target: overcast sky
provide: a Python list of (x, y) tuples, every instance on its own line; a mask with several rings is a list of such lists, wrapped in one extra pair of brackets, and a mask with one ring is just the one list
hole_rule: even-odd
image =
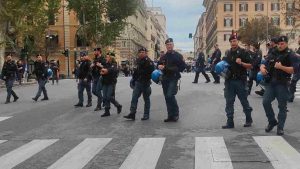
[(187, 51), (194, 51), (193, 44), (193, 40), (188, 38), (188, 33), (194, 33), (199, 19), (201, 15), (205, 10), (202, 4), (203, 0), (145, 0), (150, 8), (153, 2), (153, 6), (162, 8), (163, 12), (166, 16), (167, 22), (167, 31), (168, 35), (174, 39), (175, 44), (175, 48), (181, 49)]

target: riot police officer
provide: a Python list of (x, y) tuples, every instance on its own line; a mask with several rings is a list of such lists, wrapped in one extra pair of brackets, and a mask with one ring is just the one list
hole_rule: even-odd
[(95, 57), (93, 62), (91, 66), (92, 70), (92, 76), (93, 80), (92, 87), (92, 92), (97, 98), (97, 105), (95, 109), (93, 110), (96, 111), (101, 110), (101, 105), (103, 100), (101, 91), (102, 86), (101, 82), (100, 73), (101, 69), (101, 65), (105, 64), (105, 59), (103, 55), (102, 57), (102, 52), (101, 48), (95, 48), (94, 51), (94, 55)]
[(215, 68), (216, 64), (220, 62), (221, 60), (221, 52), (218, 45), (219, 44), (215, 44), (214, 46), (215, 50), (212, 55), (211, 58), (211, 73), (214, 79), (214, 83), (213, 81), (214, 84), (219, 84), (220, 82), (220, 76), (217, 74), (216, 74), (214, 70), (215, 70)]
[[(300, 72), (293, 74), (291, 82), (289, 89), (290, 94), (289, 99), (288, 101), (291, 102), (295, 101), (294, 100), (296, 89), (297, 82), (299, 81), (300, 77)], [(296, 54), (298, 58), (299, 60), (300, 58), (300, 36), (297, 38), (299, 38), (298, 41), (299, 47), (297, 51), (296, 50)]]
[[(266, 132), (270, 132), (278, 124), (277, 131), (277, 135), (283, 135), (285, 131), (283, 131), (287, 115), (287, 103), (289, 94), (288, 89), (288, 84), (290, 80), (292, 74), (297, 72), (299, 65), (298, 61), (295, 55), (288, 47), (288, 39), (285, 35), (278, 38), (278, 47), (276, 51), (274, 51), (272, 55), (268, 55), (266, 59), (266, 63), (261, 65), (260, 69), (262, 73), (265, 77), (265, 92), (263, 98), (263, 106), (269, 123), (265, 129)], [(275, 97), (278, 101), (278, 109), (279, 107), (278, 121), (276, 120), (273, 108), (272, 107), (272, 103), (275, 99)]]
[(142, 119), (140, 120), (147, 120), (149, 119), (150, 109), (150, 104), (151, 86), (150, 88), (151, 82), (151, 74), (154, 70), (154, 64), (152, 60), (147, 56), (147, 50), (146, 48), (142, 48), (137, 52), (139, 52), (139, 56), (137, 59), (137, 67), (134, 71), (130, 84), (133, 89), (131, 104), (130, 108), (130, 112), (131, 113), (126, 116), (123, 117), (125, 118), (135, 120), (135, 116), (139, 97), (143, 94), (144, 102), (145, 102), (144, 109), (144, 114)]
[(206, 78), (206, 82), (204, 83), (209, 83), (210, 81), (210, 79), (208, 75), (206, 74), (205, 69), (205, 57), (203, 52), (200, 52), (199, 54), (195, 65), (196, 69), (195, 77), (193, 82), (191, 83), (198, 83), (199, 74), (202, 73), (205, 78)]
[(230, 44), (231, 48), (228, 52), (227, 56), (223, 59), (230, 65), (228, 69), (227, 75), (225, 81), (225, 85), (224, 94), (226, 102), (226, 107), (225, 109), (227, 117), (227, 123), (222, 127), (223, 129), (234, 128), (234, 106), (235, 98), (237, 95), (243, 107), (244, 112), (246, 117), (246, 122), (243, 127), (250, 127), (253, 121), (251, 115), (252, 109), (249, 104), (247, 97), (248, 96), (247, 89), (247, 69), (251, 69), (251, 59), (248, 53), (243, 49), (239, 47), (238, 43), (239, 43), (237, 35), (233, 34), (229, 39)]
[(48, 80), (48, 70), (47, 65), (43, 60), (42, 56), (41, 55), (37, 55), (36, 57), (36, 61), (34, 63), (34, 69), (33, 73), (36, 75), (36, 79), (38, 83), (39, 89), (38, 87), (38, 91), (35, 97), (31, 99), (35, 100), (36, 102), (43, 92), (44, 98), (40, 100), (43, 100), (41, 101), (49, 100), (49, 98), (47, 92), (46, 87), (45, 87)]
[(163, 74), (162, 79), (162, 86), (165, 99), (167, 107), (168, 114), (168, 118), (163, 121), (165, 122), (176, 122), (179, 118), (179, 109), (175, 95), (177, 94), (178, 90), (178, 81), (181, 77), (180, 72), (183, 72), (186, 67), (186, 65), (181, 54), (175, 51), (174, 50), (174, 45), (173, 40), (172, 38), (168, 38), (165, 43), (166, 45), (167, 51), (165, 55), (161, 57), (159, 62), (158, 65), (158, 69), (162, 70)]
[(103, 117), (110, 116), (110, 103), (113, 103), (117, 108), (117, 113), (120, 114), (122, 109), (122, 105), (119, 104), (115, 99), (115, 94), (117, 79), (118, 75), (118, 71), (117, 64), (114, 59), (114, 56), (116, 56), (112, 53), (107, 53), (106, 58), (106, 63), (103, 65), (100, 73), (102, 77), (102, 88), (104, 105), (105, 109), (105, 113), (100, 116)]
[(80, 53), (83, 57), (79, 67), (78, 74), (78, 80), (79, 78), (78, 87), (78, 94), (79, 102), (75, 105), (73, 106), (78, 107), (83, 107), (84, 98), (83, 95), (84, 89), (86, 89), (88, 100), (86, 107), (90, 107), (92, 106), (92, 102), (91, 85), (92, 78), (91, 73), (91, 62), (88, 55), (84, 52)]
[(254, 48), (252, 53), (251, 56), (251, 61), (252, 67), (250, 71), (249, 72), (248, 89), (248, 95), (252, 94), (251, 93), (251, 90), (253, 85), (253, 81), (256, 81), (257, 74), (260, 70), (260, 65), (262, 58), (262, 56), (260, 50), (260, 43), (255, 43), (257, 44), (252, 44), (253, 48)]
[(5, 83), (7, 90), (7, 96), (5, 104), (11, 103), (10, 102), (11, 94), (14, 98), (14, 100), (12, 101), (16, 102), (19, 98), (13, 90), (12, 88), (14, 83), (16, 79), (16, 75), (18, 72), (17, 66), (14, 60), (12, 60), (12, 56), (10, 55), (9, 54), (6, 58), (6, 62), (5, 60), (2, 70), (2, 78), (5, 82)]

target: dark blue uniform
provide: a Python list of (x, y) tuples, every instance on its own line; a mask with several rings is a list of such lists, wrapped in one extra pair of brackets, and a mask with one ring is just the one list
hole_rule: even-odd
[[(265, 76), (265, 91), (263, 99), (263, 105), (269, 124), (266, 129), (266, 132), (270, 132), (273, 128), (275, 126), (278, 124), (278, 128), (277, 132), (278, 136), (283, 134), (283, 130), (287, 115), (287, 102), (289, 95), (288, 88), (288, 84), (291, 79), (291, 75), (281, 70), (275, 68), (275, 63), (280, 61), (282, 65), (288, 67), (293, 67), (296, 74), (299, 64), (295, 55), (291, 50), (287, 48), (283, 51), (277, 50), (267, 57), (265, 65), (268, 72), (269, 72), (267, 76)], [(276, 120), (274, 111), (272, 107), (272, 103), (275, 99), (275, 97), (278, 101), (278, 109), (279, 107), (278, 122)]]
[(91, 87), (91, 83), (92, 79), (91, 70), (90, 65), (91, 67), (91, 61), (87, 60), (83, 60), (80, 64), (78, 71), (78, 80), (79, 78), (78, 87), (78, 96), (79, 100), (78, 104), (74, 105), (77, 107), (82, 107), (83, 105), (84, 99), (83, 94), (85, 88), (88, 96), (88, 100), (87, 107), (93, 106), (92, 105), (92, 100)]
[(182, 71), (186, 68), (186, 64), (183, 60), (183, 56), (177, 52), (175, 51), (168, 51), (165, 55), (161, 57), (159, 62), (158, 65), (163, 65), (166, 67), (163, 69), (162, 84), (163, 92), (164, 94), (167, 107), (168, 115), (168, 119), (165, 120), (166, 122), (171, 121), (177, 121), (179, 117), (179, 109), (175, 95), (176, 95), (178, 91), (178, 87), (177, 85), (178, 81), (181, 77), (180, 72), (184, 72)]
[(236, 63), (236, 58), (240, 58), (242, 62), (247, 63), (251, 63), (251, 59), (248, 53), (243, 49), (239, 47), (235, 50), (231, 49), (228, 52), (227, 57), (224, 58), (225, 62), (226, 60), (230, 66), (228, 69), (228, 74), (225, 80), (225, 85), (224, 94), (226, 101), (226, 106), (225, 110), (227, 117), (227, 124), (221, 128), (234, 128), (234, 120), (233, 122), (234, 114), (234, 102), (237, 95), (243, 107), (243, 110), (245, 114), (246, 118), (246, 122), (244, 126), (244, 127), (248, 127), (251, 126), (252, 120), (251, 114), (252, 110), (247, 99), (248, 94), (247, 89), (247, 69), (243, 67), (243, 66)]
[(202, 52), (200, 52), (195, 65), (196, 69), (195, 78), (193, 83), (198, 83), (199, 74), (202, 73), (203, 75), (206, 79), (206, 83), (210, 82), (210, 79), (208, 75), (206, 74), (205, 69), (205, 60), (204, 53)]
[(95, 111), (100, 110), (101, 110), (101, 106), (103, 99), (101, 91), (102, 90), (101, 77), (100, 73), (101, 69), (101, 67), (99, 67), (95, 64), (99, 63), (103, 65), (105, 64), (105, 58), (102, 56), (96, 56), (93, 62), (94, 66), (92, 68), (92, 76), (93, 80), (92, 87), (92, 92), (97, 98), (97, 105)]
[(6, 87), (7, 89), (7, 93), (6, 104), (11, 102), (10, 101), (11, 95), (14, 97), (14, 102), (17, 101), (18, 97), (15, 92), (14, 92), (12, 88), (14, 83), (16, 79), (16, 75), (18, 72), (17, 66), (15, 62), (16, 61), (10, 60), (10, 61), (6, 61), (3, 66), (2, 71), (2, 78), (5, 82)]
[[(252, 67), (250, 71), (249, 72), (248, 89), (248, 94), (250, 95), (253, 84), (253, 81), (256, 81), (257, 77), (256, 79), (258, 73), (260, 70), (260, 65), (262, 58), (261, 52), (260, 51), (256, 51), (251, 54), (251, 61)], [(256, 85), (258, 85), (257, 83)]]
[[(295, 95), (294, 95), (296, 91), (296, 87), (298, 80), (299, 82), (300, 76), (300, 72), (294, 74), (293, 75), (289, 89), (290, 94), (289, 98), (289, 102), (293, 102), (294, 100)], [(298, 61), (300, 58), (300, 46), (296, 52), (298, 54), (297, 58), (298, 56)]]
[(35, 97), (31, 99), (37, 101), (38, 99), (41, 95), (42, 92), (44, 96), (45, 97), (41, 100), (46, 100), (50, 99), (48, 97), (47, 91), (45, 86), (48, 80), (47, 78), (48, 74), (47, 69), (48, 71), (46, 63), (42, 61), (38, 61), (34, 62), (34, 70), (33, 72), (36, 76), (37, 81), (39, 86), (38, 91)]

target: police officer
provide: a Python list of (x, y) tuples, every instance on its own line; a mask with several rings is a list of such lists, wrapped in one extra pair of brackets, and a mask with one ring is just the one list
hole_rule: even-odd
[(11, 103), (10, 102), (11, 94), (14, 98), (14, 100), (12, 101), (16, 102), (19, 98), (13, 90), (12, 88), (14, 83), (16, 79), (16, 75), (18, 72), (17, 66), (14, 60), (12, 60), (12, 56), (10, 55), (9, 54), (6, 58), (6, 62), (5, 60), (2, 70), (2, 78), (5, 82), (5, 83), (7, 90), (7, 96), (5, 104)]
[(260, 65), (262, 57), (260, 50), (260, 43), (254, 43), (256, 44), (252, 44), (253, 48), (253, 52), (250, 53), (252, 53), (251, 56), (251, 61), (252, 67), (250, 71), (249, 72), (248, 89), (248, 95), (252, 94), (251, 93), (251, 90), (253, 85), (253, 81), (256, 81), (257, 74), (260, 70)]
[(97, 98), (97, 105), (95, 109), (93, 110), (96, 111), (101, 110), (101, 105), (103, 100), (101, 90), (102, 87), (100, 75), (101, 67), (102, 64), (105, 64), (105, 59), (103, 55), (102, 57), (102, 53), (101, 48), (95, 48), (94, 51), (94, 55), (95, 57), (93, 62), (91, 66), (92, 70), (93, 83), (92, 84), (92, 92)]
[(92, 78), (91, 73), (91, 62), (88, 55), (84, 52), (80, 53), (83, 57), (79, 67), (78, 74), (78, 80), (79, 78), (78, 87), (78, 94), (79, 102), (75, 105), (73, 106), (78, 107), (83, 107), (84, 98), (83, 95), (84, 89), (86, 89), (88, 100), (86, 107), (90, 107), (92, 106), (92, 102), (91, 85)]
[(160, 58), (160, 60), (158, 64), (158, 69), (162, 70), (163, 74), (162, 79), (162, 86), (165, 99), (167, 107), (168, 114), (168, 118), (163, 121), (166, 122), (176, 122), (179, 118), (179, 109), (175, 95), (177, 94), (178, 90), (178, 81), (181, 77), (180, 72), (183, 72), (186, 67), (186, 65), (183, 59), (183, 56), (174, 50), (174, 45), (173, 40), (172, 38), (168, 38), (165, 42), (167, 50), (166, 54)]
[(59, 81), (59, 69), (58, 65), (56, 61), (52, 61), (50, 64), (50, 69), (51, 69), (53, 73), (52, 80), (52, 85), (54, 85), (55, 80), (57, 85), (58, 85)]
[(211, 58), (211, 73), (214, 79), (214, 83), (213, 81), (214, 84), (219, 84), (220, 82), (220, 77), (219, 75), (215, 73), (215, 68), (216, 64), (220, 62), (221, 60), (221, 52), (218, 46), (218, 44), (215, 44), (214, 46), (215, 50), (212, 55)]
[(244, 112), (246, 117), (246, 122), (243, 127), (250, 127), (253, 121), (251, 115), (252, 110), (247, 99), (248, 94), (247, 91), (247, 69), (251, 69), (251, 59), (248, 53), (243, 49), (239, 47), (238, 43), (239, 43), (237, 35), (233, 34), (229, 39), (230, 44), (231, 48), (228, 52), (227, 57), (223, 59), (230, 65), (228, 69), (227, 75), (225, 81), (225, 85), (224, 94), (226, 102), (226, 107), (225, 109), (227, 117), (227, 123), (222, 127), (223, 129), (234, 128), (234, 106), (235, 98), (237, 95), (243, 107)]
[(147, 56), (147, 50), (146, 48), (142, 48), (138, 50), (139, 54), (139, 56), (137, 59), (137, 67), (134, 71), (133, 76), (131, 82), (131, 86), (133, 90), (130, 110), (130, 114), (126, 116), (123, 118), (135, 120), (135, 116), (139, 97), (143, 94), (144, 102), (145, 102), (144, 109), (144, 114), (143, 118), (140, 119), (143, 120), (148, 120), (149, 118), (150, 108), (150, 104), (151, 86), (150, 88), (151, 82), (151, 74), (154, 70), (154, 64), (152, 60)]
[(199, 54), (195, 65), (196, 69), (195, 78), (193, 82), (191, 83), (198, 83), (198, 80), (200, 72), (201, 72), (206, 79), (206, 82), (204, 83), (209, 83), (210, 81), (210, 79), (208, 75), (206, 74), (205, 69), (205, 57), (203, 52), (200, 52)]
[(35, 97), (31, 99), (35, 100), (36, 102), (43, 92), (44, 98), (40, 100), (43, 100), (41, 101), (49, 100), (49, 99), (46, 88), (45, 86), (48, 80), (48, 69), (47, 65), (43, 60), (42, 56), (41, 55), (37, 55), (36, 57), (36, 61), (34, 63), (34, 70), (33, 72), (36, 76), (37, 81), (39, 86), (38, 91)]
[[(284, 133), (283, 129), (287, 115), (287, 103), (289, 94), (288, 89), (288, 84), (291, 78), (291, 74), (296, 73), (299, 67), (299, 63), (295, 55), (288, 47), (288, 39), (285, 35), (278, 38), (278, 46), (277, 50), (272, 53), (272, 55), (268, 55), (266, 59), (266, 63), (261, 65), (260, 69), (262, 73), (265, 77), (265, 92), (263, 98), (263, 106), (267, 117), (269, 122), (265, 130), (266, 132), (270, 132), (278, 124), (277, 131), (277, 135), (283, 135)], [(272, 103), (276, 98), (278, 102), (279, 113), (278, 116), (278, 121), (276, 120), (273, 108), (272, 107)]]
[(117, 113), (120, 114), (122, 109), (122, 105), (119, 104), (115, 99), (115, 92), (118, 74), (118, 71), (117, 64), (114, 59), (114, 56), (116, 56), (112, 53), (107, 53), (106, 58), (106, 63), (103, 65), (100, 73), (102, 77), (102, 88), (104, 105), (105, 109), (105, 113), (100, 116), (103, 117), (110, 116), (110, 103), (112, 103), (112, 101), (117, 108)]
[[(271, 38), (268, 48), (268, 52), (264, 59), (265, 59), (269, 56), (274, 54), (277, 49), (278, 39), (277, 37), (272, 37), (274, 38)], [(265, 91), (262, 87), (260, 91), (255, 91), (256, 94), (262, 96), (263, 96)]]
[[(288, 101), (291, 102), (295, 101), (294, 100), (295, 95), (294, 95), (296, 91), (296, 87), (297, 83), (300, 78), (300, 72), (299, 72), (295, 74), (293, 74), (293, 75), (289, 89), (290, 94), (289, 99)], [(300, 37), (299, 35), (298, 40), (299, 47), (298, 50), (297, 49), (296, 54), (299, 60), (300, 56)]]

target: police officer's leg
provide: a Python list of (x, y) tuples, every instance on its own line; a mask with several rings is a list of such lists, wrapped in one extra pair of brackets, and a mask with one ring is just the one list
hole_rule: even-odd
[(13, 79), (10, 83), (11, 89), (11, 93), (14, 98), (14, 102), (16, 102), (19, 98), (15, 92), (14, 93), (13, 87), (15, 79)]
[(150, 99), (151, 91), (152, 93), (151, 88), (149, 84), (148, 88), (146, 85), (143, 92), (143, 98), (145, 103), (144, 106), (144, 115), (142, 119), (143, 120), (148, 120), (150, 115), (150, 108), (151, 104)]
[(91, 107), (92, 105), (92, 97), (91, 86), (91, 82), (89, 81), (87, 81), (85, 85), (88, 98), (88, 102), (86, 106), (87, 107)]
[(249, 74), (248, 87), (248, 95), (252, 94), (251, 93), (252, 88), (253, 84), (254, 76), (254, 72), (251, 71), (249, 72), (250, 76)]
[(7, 79), (5, 82), (5, 83), (7, 90), (7, 96), (5, 104), (6, 102), (6, 104), (9, 103), (10, 103), (10, 99), (12, 94), (12, 88), (14, 81), (15, 80)]
[(196, 69), (195, 76), (193, 83), (198, 83), (199, 76), (200, 72), (201, 71), (197, 70)]
[(243, 107), (243, 110), (245, 114), (246, 118), (246, 124), (245, 122), (244, 127), (249, 127), (251, 126), (253, 121), (252, 118), (251, 113), (253, 109), (250, 106), (249, 102), (247, 98), (248, 94), (247, 86), (247, 82), (245, 81), (239, 80), (241, 81), (237, 81), (236, 88), (237, 86), (237, 95)]
[(45, 88), (47, 81), (47, 79), (45, 79), (44, 81), (43, 79), (42, 87), (41, 87), (44, 97), (42, 100), (48, 100), (49, 99), (47, 93), (46, 86)]
[(285, 123), (287, 115), (287, 106), (288, 94), (288, 90), (287, 86), (281, 85), (277, 85), (276, 88), (276, 96), (278, 103), (279, 112), (278, 117), (278, 129), (279, 129), (283, 130)]
[(131, 103), (130, 110), (131, 115), (132, 114), (136, 114), (137, 104), (138, 106), (138, 100), (142, 93), (143, 89), (143, 87), (141, 83), (137, 82), (135, 84), (134, 90), (133, 88)]
[(105, 107), (105, 113), (100, 116), (102, 117), (110, 116), (110, 101), (112, 96), (113, 90), (113, 85), (104, 85), (103, 88), (103, 92)]
[(84, 81), (83, 80), (79, 80), (78, 87), (78, 95), (79, 103), (77, 105), (82, 107), (83, 105), (84, 99), (83, 95), (84, 89)]
[(177, 121), (179, 114), (179, 109), (176, 98), (175, 99), (175, 95), (176, 95), (178, 90), (177, 87), (178, 80), (172, 79), (169, 84), (167, 93), (166, 98), (171, 110), (170, 115), (172, 118), (176, 118)]
[(289, 95), (290, 93), (289, 98), (289, 100), (287, 101), (292, 102), (294, 101), (294, 96), (295, 98), (294, 94), (296, 91), (296, 86), (299, 79), (300, 74), (294, 74), (292, 78), (291, 83), (289, 86)]
[(118, 114), (120, 114), (122, 110), (122, 106), (115, 98), (115, 96), (116, 84), (112, 85), (113, 88), (112, 93), (111, 100), (110, 98), (110, 103), (112, 103), (117, 109)]
[(170, 83), (169, 80), (163, 80), (162, 82), (162, 86), (165, 99), (167, 110), (168, 114), (168, 118), (169, 120), (172, 116), (172, 112), (171, 114), (172, 109), (168, 101), (167, 94), (168, 94), (169, 84)]
[(98, 79), (96, 80), (95, 78), (92, 82), (92, 92), (95, 96), (99, 95), (97, 93), (97, 87)]
[(33, 99), (33, 100), (37, 101), (39, 97), (40, 97), (42, 92), (42, 88), (44, 81), (42, 79), (38, 79), (38, 91), (36, 95)]
[(97, 111), (103, 109), (100, 107), (102, 107), (101, 105), (103, 101), (102, 92), (102, 82), (100, 78), (99, 79), (97, 82), (96, 89), (97, 103), (97, 105), (95, 109), (95, 111)]
[(272, 102), (275, 100), (276, 94), (275, 88), (271, 85), (266, 85), (265, 88), (265, 92), (263, 96), (263, 106), (269, 123), (265, 130), (266, 132), (270, 132), (274, 127), (275, 126), (277, 125), (277, 121), (275, 117), (274, 111), (272, 107)]
[(226, 125), (222, 126), (223, 129), (232, 128), (234, 128), (234, 120), (233, 122), (234, 114), (234, 104), (236, 95), (235, 91), (235, 87), (233, 81), (234, 80), (226, 80), (225, 82), (225, 86), (224, 93), (226, 104), (225, 110), (227, 118), (227, 122)]
[(210, 82), (210, 79), (208, 75), (206, 74), (205, 69), (202, 69), (202, 73), (206, 80), (206, 83)]

